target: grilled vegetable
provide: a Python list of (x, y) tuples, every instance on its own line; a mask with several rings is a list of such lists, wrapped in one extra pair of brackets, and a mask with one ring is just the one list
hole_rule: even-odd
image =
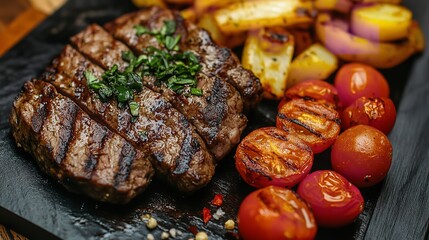
[(197, 18), (197, 14), (194, 8), (187, 8), (185, 9), (180, 12), (183, 18), (189, 21), (194, 22), (195, 22)]
[(402, 39), (407, 37), (412, 21), (412, 12), (405, 7), (389, 4), (377, 4), (373, 5), (365, 5), (356, 7), (352, 12), (351, 19), (351, 28), (353, 33), (357, 35), (371, 40), (384, 42)]
[(399, 4), (403, 1), (401, 0), (354, 0), (355, 2), (364, 3), (386, 3), (395, 4)]
[(311, 46), (315, 41), (313, 38), (312, 34), (307, 30), (294, 29), (290, 29), (289, 31), (294, 37), (295, 47), (294, 52), (294, 56), (297, 56), (303, 52)]
[(137, 7), (141, 7), (158, 6), (164, 8), (166, 8), (166, 5), (163, 0), (132, 0), (132, 1)]
[(352, 4), (351, 0), (315, 0), (314, 4), (316, 9), (323, 10), (333, 10), (344, 13), (349, 13), (352, 7), (353, 7), (353, 2)]
[(226, 6), (230, 4), (239, 2), (242, 0), (194, 0), (194, 7), (196, 10), (198, 14), (202, 14), (212, 9), (218, 9)]
[(283, 95), (287, 85), (288, 72), (294, 49), (294, 40), (292, 35), (282, 28), (273, 28), (269, 29), (263, 29), (250, 33), (246, 41), (243, 52), (242, 61), (243, 66), (253, 72), (261, 81), (264, 91), (264, 97), (271, 99), (280, 99)]
[(339, 114), (335, 109), (335, 105), (331, 104), (327, 102), (323, 103), (323, 102), (300, 99), (293, 99), (282, 106), (279, 110), (277, 118), (276, 125), (278, 128), (290, 133), (295, 134), (310, 146), (314, 153), (319, 153), (325, 150), (332, 145), (340, 132), (340, 118)]
[(346, 61), (362, 62), (378, 68), (390, 68), (398, 65), (415, 53), (423, 50), (425, 46), (424, 36), (419, 26), (416, 22), (412, 23), (408, 37), (405, 41), (398, 43), (377, 43), (349, 33), (349, 23), (346, 21), (338, 18), (334, 18), (330, 15), (326, 13), (320, 13), (316, 23), (316, 33), (321, 42), (330, 50), (340, 58)]
[(291, 86), (299, 82), (306, 80), (322, 79), (326, 79), (337, 69), (338, 65), (338, 60), (336, 56), (327, 49), (319, 44), (314, 44), (294, 59), (290, 67), (288, 81), (288, 86)]
[(310, 171), (313, 164), (313, 153), (310, 147), (303, 141), (294, 135), (281, 130), (275, 127), (266, 127), (254, 131), (244, 138), (238, 147), (235, 156), (236, 169), (244, 180), (250, 185), (259, 188), (271, 185), (283, 187), (291, 188), (301, 181)]
[(165, 0), (165, 2), (167, 2), (169, 4), (186, 5), (188, 5), (193, 3), (195, 1), (193, 0)]
[(237, 32), (264, 27), (279, 26), (290, 26), (311, 24), (313, 21), (312, 14), (313, 16), (313, 9), (312, 2), (296, 0), (281, 1), (275, 0), (268, 0), (264, 1), (261, 0), (257, 1), (251, 1), (234, 3), (215, 12), (215, 18), (221, 30), (225, 32)]
[(239, 45), (243, 44), (246, 38), (246, 34), (244, 33), (225, 34), (225, 33), (220, 30), (214, 18), (212, 13), (206, 13), (201, 16), (201, 17), (198, 22), (198, 26), (207, 30), (210, 34), (212, 38), (217, 44), (231, 48), (235, 47)]

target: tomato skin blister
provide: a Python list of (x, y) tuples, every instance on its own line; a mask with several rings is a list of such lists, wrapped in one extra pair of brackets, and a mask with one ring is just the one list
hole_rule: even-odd
[(301, 99), (293, 99), (281, 107), (277, 116), (276, 123), (276, 127), (297, 136), (309, 145), (315, 154), (322, 152), (332, 145), (339, 134), (341, 129), (339, 113), (335, 110), (335, 106), (333, 104)]
[(239, 209), (238, 216), (238, 227), (240, 235), (244, 240), (259, 240), (263, 239), (278, 240), (288, 239), (307, 240), (314, 239), (317, 231), (317, 226), (313, 215), (307, 204), (295, 193), (291, 190), (273, 186), (260, 189), (253, 192), (244, 199)]
[(374, 127), (388, 135), (393, 128), (396, 120), (396, 109), (391, 99), (382, 97), (380, 98), (373, 98), (361, 97), (343, 111), (341, 118), (343, 131), (349, 128), (360, 124), (367, 125)]
[(358, 188), (351, 184), (349, 181), (339, 174), (330, 170), (323, 170), (314, 172), (308, 175), (300, 184), (297, 191), (300, 196), (311, 206), (316, 220), (319, 226), (328, 227), (339, 227), (347, 225), (354, 221), (364, 209), (364, 200)]
[(236, 168), (244, 180), (250, 185), (254, 187), (259, 188), (272, 185), (290, 188), (294, 186), (306, 176), (310, 171), (313, 164), (313, 154), (311, 149), (301, 140), (297, 137), (274, 127), (266, 127), (254, 131), (244, 138), (238, 147), (235, 156)]

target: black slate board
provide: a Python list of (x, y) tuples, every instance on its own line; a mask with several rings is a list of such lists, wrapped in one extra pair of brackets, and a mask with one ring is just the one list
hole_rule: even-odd
[[(187, 239), (193, 236), (188, 230), (191, 225), (206, 231), (212, 239), (234, 239), (235, 235), (226, 233), (223, 227), (223, 222), (230, 218), (235, 218), (240, 202), (253, 189), (243, 182), (235, 171), (231, 154), (221, 163), (213, 180), (207, 187), (190, 196), (185, 196), (164, 185), (156, 180), (144, 194), (125, 206), (117, 206), (95, 202), (87, 198), (69, 193), (58, 184), (40, 171), (30, 156), (17, 149), (11, 137), (7, 120), (13, 100), (26, 80), (39, 75), (54, 57), (59, 53), (70, 37), (91, 23), (105, 23), (124, 13), (136, 10), (129, 1), (101, 0), (71, 0), (60, 10), (49, 18), (0, 59), (0, 222), (33, 239), (132, 239), (145, 238), (148, 232), (140, 217), (144, 213), (151, 213), (158, 219), (161, 227), (152, 232), (158, 239), (162, 230), (167, 230), (173, 227), (185, 233), (178, 239)], [(363, 192), (366, 202), (364, 213), (350, 226), (336, 230), (319, 229), (317, 239), (427, 239), (429, 218), (429, 110), (429, 50), (396, 68), (385, 72), (391, 86), (391, 96), (398, 108), (398, 116), (396, 126), (390, 136), (394, 149), (393, 165), (384, 183)], [(258, 127), (273, 125), (277, 102), (263, 102), (251, 116), (247, 133)], [(201, 208), (208, 207), (213, 211), (217, 210), (208, 203), (216, 193), (224, 194), (225, 202), (222, 208), (226, 213), (220, 221), (212, 220), (206, 225), (201, 223)], [(415, 0), (405, 0), (405, 5), (411, 8), (429, 40), (429, 1)], [(314, 169), (329, 169), (329, 151), (317, 156)]]

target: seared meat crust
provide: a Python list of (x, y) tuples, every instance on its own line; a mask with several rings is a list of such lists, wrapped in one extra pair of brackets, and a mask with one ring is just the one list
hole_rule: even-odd
[(210, 77), (215, 76), (222, 80), (227, 81), (239, 91), (243, 100), (245, 110), (249, 110), (255, 107), (262, 98), (262, 93), (263, 89), (259, 80), (254, 74), (242, 67), (238, 59), (230, 49), (217, 46), (211, 38), (207, 31), (198, 27), (194, 24), (186, 21), (182, 18), (178, 12), (172, 11), (167, 11), (156, 7), (144, 9), (137, 12), (124, 15), (116, 20), (105, 25), (105, 28), (116, 38), (124, 42), (135, 51), (138, 52), (148, 46), (161, 47), (155, 38), (149, 35), (136, 36), (134, 26), (141, 25), (150, 29), (160, 29), (166, 20), (175, 20), (177, 28), (176, 33), (182, 36), (181, 41), (180, 48), (184, 50), (190, 50), (199, 56), (203, 67), (202, 72)]
[[(222, 80), (217, 76), (209, 77), (202, 71), (197, 75), (198, 83), (198, 87), (203, 90), (203, 96), (184, 96), (177, 94), (167, 87), (156, 83), (156, 79), (152, 77), (146, 77), (143, 82), (148, 88), (161, 94), (166, 99), (179, 111), (188, 118), (205, 141), (209, 149), (216, 159), (222, 159), (239, 142), (241, 134), (246, 126), (247, 120), (243, 113), (243, 108), (241, 96), (228, 82)], [(93, 24), (78, 34), (72, 37), (71, 42), (79, 51), (106, 70), (117, 64), (120, 69), (124, 69), (129, 64), (122, 59), (122, 52), (130, 51), (130, 49), (122, 43), (116, 40), (108, 33), (98, 25)]]
[(22, 91), (14, 103), (10, 120), (12, 127), (13, 136), (20, 147), (32, 154), (43, 171), (56, 178), (63, 185), (72, 192), (81, 193), (102, 201), (114, 203), (126, 203), (145, 189), (149, 184), (154, 171), (148, 157), (141, 151), (135, 148), (124, 139), (93, 120), (71, 100), (59, 94), (51, 84), (38, 80), (26, 82)]
[[(248, 120), (242, 112), (255, 106), (261, 100), (262, 90), (259, 80), (250, 72), (242, 68), (236, 56), (228, 49), (215, 45), (207, 32), (184, 20), (178, 13), (154, 7), (123, 16), (106, 25), (106, 30), (97, 25), (92, 25), (71, 39), (71, 45), (67, 45), (62, 52), (45, 71), (40, 79), (27, 82), (14, 103), (10, 119), (13, 136), (18, 145), (33, 156), (42, 170), (56, 179), (70, 191), (87, 195), (97, 200), (114, 203), (126, 203), (143, 191), (149, 184), (154, 173), (181, 191), (192, 192), (208, 184), (214, 174), (216, 162), (232, 150), (238, 142)], [(162, 85), (157, 84), (155, 77), (144, 77), (142, 90), (134, 95), (134, 101), (139, 105), (137, 118), (133, 119), (128, 108), (120, 108), (116, 100), (104, 102), (88, 86), (84, 72), (90, 71), (100, 80), (103, 72), (116, 64), (123, 69), (129, 64), (122, 59), (122, 52), (130, 50), (139, 55), (147, 45), (162, 48), (154, 37), (147, 35), (137, 36), (134, 29), (137, 24), (153, 29), (161, 28), (165, 20), (175, 20), (177, 34), (181, 35), (180, 51), (192, 51), (199, 59), (203, 69), (197, 74), (198, 86), (203, 92), (203, 96), (182, 96)]]
[(214, 174), (215, 165), (213, 157), (207, 150), (204, 142), (187, 119), (159, 94), (144, 87), (142, 91), (136, 95), (134, 100), (139, 103), (139, 115), (135, 122), (131, 122), (132, 117), (128, 109), (120, 109), (116, 101), (102, 102), (88, 87), (84, 73), (87, 70), (91, 71), (94, 75), (100, 77), (104, 71), (68, 45), (45, 73), (43, 79), (53, 84), (60, 92), (69, 97), (88, 112), (92, 116), (105, 124), (113, 131), (118, 133), (136, 147), (153, 156), (152, 163), (160, 176), (182, 191), (191, 192), (205, 186), (211, 179)]

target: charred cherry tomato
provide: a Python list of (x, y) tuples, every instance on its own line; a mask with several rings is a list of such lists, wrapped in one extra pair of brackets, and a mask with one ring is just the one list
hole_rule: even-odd
[(339, 174), (333, 171), (327, 170), (322, 171), (317, 171), (310, 174), (300, 183), (297, 192), (312, 208), (315, 219), (319, 226), (330, 227), (340, 227), (352, 223), (364, 209), (364, 200), (358, 188), (351, 184), (349, 181)]
[(242, 203), (239, 209), (238, 218), (238, 227), (240, 236), (245, 240), (255, 240), (268, 239), (273, 240), (294, 239), (298, 240), (311, 239), (315, 237), (317, 230), (317, 226), (312, 213), (306, 203), (292, 191), (278, 187), (270, 186), (256, 191), (247, 196)]
[(386, 135), (380, 131), (372, 127), (364, 125), (359, 125), (350, 128), (341, 134), (333, 145), (331, 155), (331, 161), (333, 169), (345, 177), (352, 183), (358, 187), (369, 187), (378, 183), (384, 179), (390, 167), (392, 159), (392, 146)]
[(339, 71), (336, 76), (335, 81), (335, 86), (338, 92), (340, 99), (341, 103), (346, 107), (353, 103), (357, 99), (361, 97), (389, 97), (389, 86), (386, 80), (381, 73), (372, 67), (363, 64), (357, 63), (352, 63), (343, 66)]
[(338, 93), (334, 86), (324, 81), (318, 80), (307, 80), (309, 81), (304, 81), (297, 84), (292, 87), (285, 92), (285, 95), (279, 105), (279, 109), (283, 104), (292, 99), (302, 98), (308, 100), (313, 100), (326, 102), (334, 104), (336, 106), (338, 106), (339, 100)]
[(361, 124), (371, 126), (376, 128), (386, 134), (390, 133), (394, 126), (396, 119), (396, 110), (394, 105), (392, 101), (388, 98), (373, 98), (361, 97), (348, 107), (342, 112), (342, 125), (343, 129), (347, 129), (353, 126)]
[(244, 180), (250, 185), (258, 188), (273, 185), (290, 188), (294, 186), (306, 176), (310, 172), (313, 162), (313, 154), (311, 149), (299, 138), (274, 127), (266, 127), (254, 131), (244, 138), (238, 147), (235, 156), (236, 168)]
[(302, 99), (293, 99), (282, 106), (277, 116), (276, 125), (279, 128), (287, 132), (295, 134), (310, 146), (314, 153), (319, 153), (330, 147), (334, 142), (341, 130), (340, 117), (333, 104), (314, 101), (310, 101)]

